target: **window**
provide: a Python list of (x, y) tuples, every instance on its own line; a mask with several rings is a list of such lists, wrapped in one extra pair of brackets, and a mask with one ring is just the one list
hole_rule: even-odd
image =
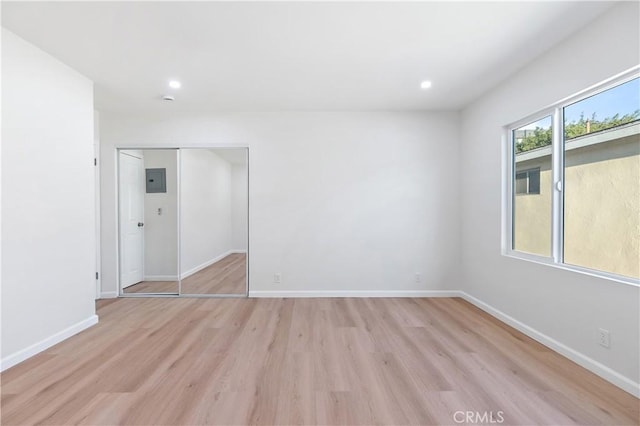
[(516, 195), (525, 194), (540, 194), (540, 168), (535, 168), (537, 169), (528, 170), (520, 172), (516, 172)]
[(514, 189), (513, 208), (512, 248), (515, 250), (547, 257), (551, 257), (551, 229), (552, 207), (551, 168), (552, 116), (547, 116), (512, 130), (513, 150)]
[(640, 80), (637, 78), (564, 107), (564, 263), (571, 264), (636, 278), (640, 276)]
[(636, 68), (633, 74), (624, 75), (584, 94), (558, 104), (540, 113), (537, 117), (509, 127), (510, 184), (508, 182), (510, 219), (505, 228), (510, 235), (509, 254), (529, 258), (578, 270), (583, 270), (627, 282), (637, 283), (640, 278), (640, 79)]

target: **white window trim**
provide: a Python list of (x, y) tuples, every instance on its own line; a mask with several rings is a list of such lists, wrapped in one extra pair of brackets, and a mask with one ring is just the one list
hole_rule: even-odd
[[(564, 156), (562, 139), (563, 121), (563, 108), (569, 105), (634, 79), (640, 77), (640, 64), (628, 70), (550, 105), (524, 118), (503, 127), (502, 150), (502, 237), (501, 251), (503, 256), (532, 262), (625, 284), (636, 286), (640, 286), (640, 280), (608, 272), (563, 263), (563, 225)], [(514, 250), (512, 246), (513, 238), (513, 204), (515, 196), (513, 185), (515, 181), (515, 168), (512, 160), (514, 155), (512, 140), (512, 132), (518, 128), (537, 121), (548, 116), (552, 117), (553, 138), (552, 143), (552, 203), (551, 256), (547, 257)]]

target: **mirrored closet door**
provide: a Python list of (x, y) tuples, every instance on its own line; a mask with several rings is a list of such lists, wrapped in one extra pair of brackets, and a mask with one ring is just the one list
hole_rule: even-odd
[(248, 156), (246, 148), (199, 148), (197, 149), (181, 149), (180, 160), (180, 190), (181, 278), (181, 295), (207, 295), (230, 296), (245, 295), (247, 290)]
[(120, 294), (124, 296), (142, 296), (146, 295), (219, 297), (232, 296), (246, 296), (248, 292), (247, 267), (248, 233), (248, 150), (244, 148), (182, 148), (178, 149), (118, 149), (118, 205)]
[(119, 254), (120, 288), (123, 295), (179, 295), (178, 204), (178, 149), (140, 149), (138, 150), (118, 150), (119, 226)]

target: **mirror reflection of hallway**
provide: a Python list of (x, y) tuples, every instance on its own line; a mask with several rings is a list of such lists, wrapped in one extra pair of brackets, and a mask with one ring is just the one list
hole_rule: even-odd
[(248, 154), (246, 148), (200, 148), (200, 149), (180, 149), (180, 229), (181, 295), (247, 295), (248, 203)]
[(170, 294), (177, 295), (179, 291), (178, 252), (178, 149), (139, 149), (137, 150), (119, 150), (119, 201), (120, 245), (120, 281), (123, 294)]

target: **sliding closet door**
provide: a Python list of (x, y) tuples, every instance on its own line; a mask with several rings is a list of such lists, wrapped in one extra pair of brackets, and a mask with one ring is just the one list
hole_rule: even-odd
[(180, 243), (181, 295), (246, 295), (247, 289), (248, 193), (248, 157), (246, 148), (217, 148), (213, 149), (180, 149)]
[(126, 296), (155, 295), (175, 295), (179, 294), (178, 228), (178, 149), (151, 149), (123, 150), (118, 151), (119, 229), (119, 261), (121, 294)]

